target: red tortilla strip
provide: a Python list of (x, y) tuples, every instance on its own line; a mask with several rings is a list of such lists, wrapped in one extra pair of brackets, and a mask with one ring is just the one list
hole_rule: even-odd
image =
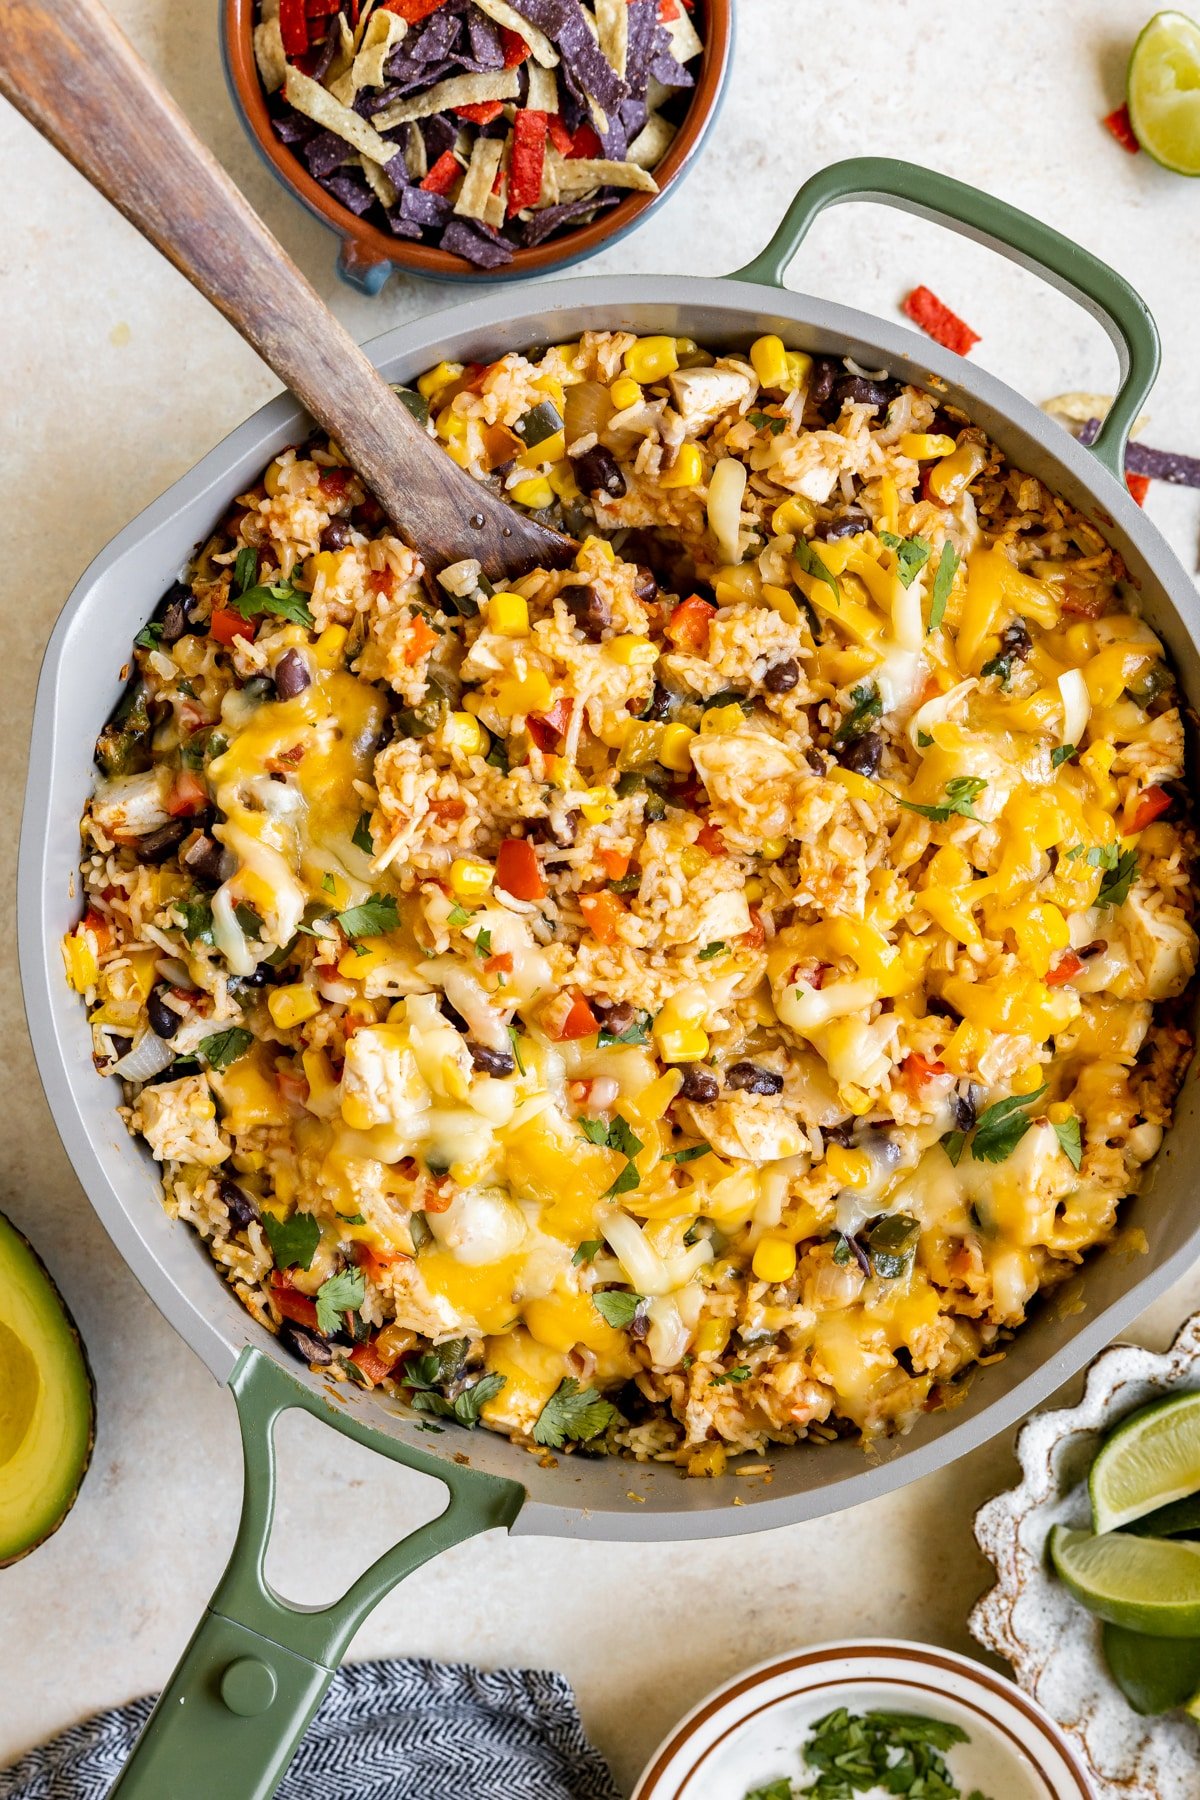
[(980, 339), (979, 335), (954, 313), (925, 286), (918, 286), (906, 298), (903, 309), (907, 316), (939, 344), (964, 357)]
[(496, 100), (465, 104), (454, 109), (455, 115), (481, 127), (488, 124), (503, 112), (503, 102)]
[(1132, 154), (1138, 153), (1141, 147), (1133, 130), (1127, 105), (1123, 104), (1103, 119), (1103, 124), (1123, 149)]
[(524, 109), (515, 114), (509, 166), (507, 215), (511, 218), (523, 209), (535, 205), (541, 192), (548, 130), (548, 114)]
[(383, 0), (383, 8), (396, 14), (410, 24), (418, 23), (446, 4), (446, 0)]
[(550, 114), (548, 118), (548, 132), (550, 140), (562, 156), (566, 157), (570, 156), (573, 142), (572, 134), (560, 114)]
[(293, 59), (303, 56), (310, 46), (304, 0), (280, 0), (279, 17), (280, 32), (287, 57)]
[(518, 66), (526, 60), (530, 54), (529, 47), (525, 40), (517, 31), (505, 26), (499, 28), (506, 69)]
[(1146, 495), (1149, 488), (1151, 479), (1148, 475), (1133, 473), (1126, 471), (1125, 480), (1130, 493), (1140, 507), (1144, 504)]
[(565, 154), (572, 160), (593, 160), (603, 155), (603, 147), (596, 131), (589, 122), (584, 121), (572, 136), (570, 149)]
[(438, 159), (419, 185), (426, 192), (442, 195), (448, 194), (462, 171), (461, 165), (451, 150), (447, 150)]

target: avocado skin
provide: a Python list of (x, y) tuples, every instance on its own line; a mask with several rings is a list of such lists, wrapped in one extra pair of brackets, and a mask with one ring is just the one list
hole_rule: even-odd
[(31, 1536), (30, 1540), (6, 1556), (0, 1553), (0, 1571), (21, 1561), (57, 1532), (73, 1508), (90, 1465), (95, 1445), (96, 1410), (96, 1384), (84, 1341), (73, 1316), (44, 1262), (28, 1239), (4, 1212), (0, 1211), (0, 1287), (5, 1283), (7, 1266), (26, 1258), (32, 1266), (34, 1279), (43, 1284), (64, 1331), (78, 1356), (85, 1382), (87, 1417), (86, 1439), (73, 1484), (65, 1496), (53, 1523)]

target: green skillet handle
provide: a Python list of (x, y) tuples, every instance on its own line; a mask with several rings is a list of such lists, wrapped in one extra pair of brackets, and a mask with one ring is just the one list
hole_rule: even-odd
[(851, 199), (881, 202), (953, 228), (1044, 278), (1074, 299), (1103, 325), (1117, 352), (1120, 366), (1119, 389), (1092, 449), (1099, 461), (1121, 481), (1128, 434), (1154, 383), (1161, 355), (1155, 320), (1136, 291), (1109, 266), (1050, 227), (989, 194), (917, 165), (886, 158), (855, 158), (833, 164), (812, 177), (797, 194), (773, 238), (760, 255), (733, 275), (735, 279), (781, 285), (787, 268), (819, 213), (829, 206)]
[[(518, 1484), (437, 1459), (385, 1436), (323, 1400), (261, 1352), (247, 1348), (229, 1380), (238, 1406), (246, 1467), (241, 1518), (232, 1558), (190, 1643), (111, 1794), (130, 1800), (271, 1800), (357, 1628), (369, 1612), (402, 1578), (441, 1550), (488, 1529), (511, 1526), (526, 1495)], [(332, 1606), (310, 1609), (294, 1607), (275, 1594), (266, 1581), (264, 1568), (273, 1516), (276, 1478), (274, 1430), (279, 1415), (297, 1406), (358, 1441), (441, 1481), (449, 1491), (448, 1508), (381, 1556)]]

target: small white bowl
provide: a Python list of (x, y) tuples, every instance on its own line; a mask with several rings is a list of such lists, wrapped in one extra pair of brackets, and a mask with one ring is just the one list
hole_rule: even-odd
[(1200, 1735), (1181, 1713), (1146, 1719), (1135, 1714), (1107, 1672), (1102, 1653), (1100, 1625), (1050, 1572), (1045, 1555), (1048, 1532), (1058, 1522), (1087, 1528), (1091, 1520), (1085, 1478), (1104, 1435), (1126, 1414), (1169, 1391), (1200, 1388), (1200, 1315), (1187, 1319), (1170, 1350), (1163, 1355), (1129, 1344), (1114, 1344), (1091, 1364), (1079, 1405), (1033, 1415), (1018, 1435), (1015, 1452), (1023, 1473), (1017, 1486), (983, 1505), (975, 1519), (975, 1537), (997, 1574), (997, 1585), (978, 1603), (970, 1619), (970, 1631), (985, 1648), (1012, 1664), (1019, 1687), (1057, 1722), (1087, 1766), (1099, 1800), (1196, 1800), (1200, 1792)]
[(801, 1751), (815, 1721), (836, 1708), (911, 1712), (961, 1725), (970, 1740), (948, 1753), (948, 1764), (964, 1794), (977, 1787), (996, 1800), (1095, 1800), (1082, 1764), (1051, 1720), (1010, 1682), (969, 1659), (937, 1647), (879, 1638), (801, 1648), (763, 1663), (728, 1682), (699, 1703), (660, 1745), (639, 1781), (632, 1800), (744, 1800), (748, 1791), (784, 1777), (797, 1782), (806, 1773)]

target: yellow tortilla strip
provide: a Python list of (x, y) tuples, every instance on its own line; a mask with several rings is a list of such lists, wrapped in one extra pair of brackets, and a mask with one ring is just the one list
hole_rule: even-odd
[(445, 80), (420, 95), (394, 103), (376, 115), (376, 122), (380, 131), (390, 130), (397, 125), (426, 117), (462, 106), (492, 100), (515, 99), (519, 91), (519, 76), (517, 68), (510, 71), (474, 73)]
[(659, 192), (657, 183), (648, 171), (628, 162), (599, 159), (565, 159), (554, 153), (556, 160), (555, 172), (559, 198), (564, 200), (577, 197), (605, 185), (653, 193)]
[(344, 15), (340, 13), (336, 16), (339, 36), (339, 46), (325, 75), (324, 84), (337, 98), (342, 99), (338, 89), (347, 76), (353, 61), (353, 38)]
[(624, 78), (626, 73), (628, 40), (628, 23), (627, 0), (594, 0), (594, 7), (598, 41), (602, 53), (618, 75)]
[(276, 92), (284, 83), (287, 72), (287, 62), (278, 17), (264, 21), (255, 27), (253, 38), (254, 55), (263, 87), (268, 94)]
[(528, 88), (525, 106), (527, 110), (556, 114), (560, 109), (557, 79), (553, 71), (531, 62), (528, 66)]
[(387, 164), (397, 153), (397, 146), (381, 137), (379, 133), (359, 115), (341, 103), (322, 86), (289, 64), (286, 83), (286, 99), (295, 109), (340, 137), (363, 155), (380, 164)]
[(478, 220), (485, 218), (491, 193), (504, 151), (504, 140), (478, 137), (453, 211), (458, 215)]
[(686, 10), (681, 5), (675, 18), (664, 23), (671, 40), (671, 53), (680, 64), (685, 64), (703, 51), (703, 44)]
[(534, 60), (544, 68), (552, 68), (558, 65), (559, 56), (550, 39), (538, 28), (532, 24), (504, 0), (474, 0), (479, 9), (497, 24), (517, 32), (528, 46)]
[(355, 56), (364, 44), (366, 31), (371, 20), (376, 0), (362, 0), (357, 24), (353, 33), (353, 49)]
[(506, 194), (505, 187), (502, 183), (501, 191), (489, 195), (484, 214), (483, 222), (497, 230), (501, 230), (505, 222), (506, 212)]
[(394, 206), (398, 197), (398, 190), (383, 168), (371, 159), (364, 156), (359, 159), (366, 181), (386, 209)]
[(653, 169), (667, 152), (676, 134), (676, 128), (661, 114), (652, 112), (642, 130), (628, 147), (627, 160), (645, 169)]
[(365, 87), (382, 87), (386, 81), (384, 65), (392, 50), (407, 33), (407, 23), (397, 15), (385, 9), (373, 13), (352, 66), (351, 75), (356, 93)]

